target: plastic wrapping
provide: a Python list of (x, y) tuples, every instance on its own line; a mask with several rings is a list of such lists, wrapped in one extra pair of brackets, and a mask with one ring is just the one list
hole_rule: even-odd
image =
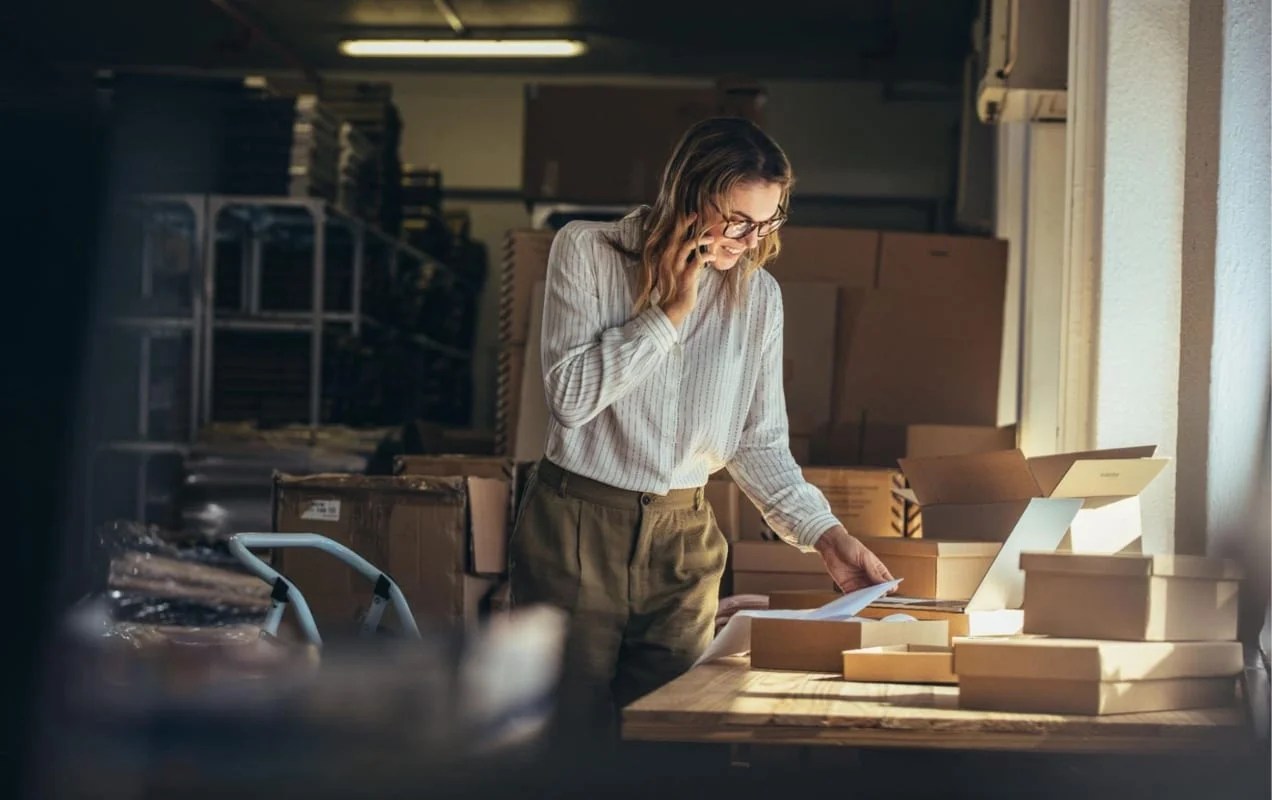
[(112, 622), (195, 627), (216, 627), (261, 624), (270, 604), (270, 587), (241, 568), (222, 543), (131, 522), (118, 521), (102, 526), (97, 535), (109, 557), (104, 600)]

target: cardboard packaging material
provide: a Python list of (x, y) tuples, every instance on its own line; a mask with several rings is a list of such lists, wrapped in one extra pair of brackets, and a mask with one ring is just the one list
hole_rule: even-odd
[(933, 646), (908, 644), (866, 648), (858, 650), (843, 651), (843, 676), (846, 681), (892, 683), (938, 684), (954, 684), (959, 681), (953, 669), (953, 650), (947, 646)]
[(725, 473), (722, 478), (718, 473), (709, 479), (704, 490), (705, 496), (715, 516), (718, 525), (730, 543), (738, 541), (741, 494), (735, 483)]
[(528, 465), (508, 458), (495, 456), (425, 455), (406, 455), (395, 457), (394, 472), (399, 475), (416, 475), (438, 477), (474, 477), (508, 482), (507, 522), (509, 536), (520, 502)]
[(1230, 678), (1197, 678), (1134, 682), (1070, 681), (1017, 678), (977, 678), (960, 675), (959, 708), (980, 710), (1085, 715), (1099, 715), (1207, 708), (1230, 707), (1235, 697), (1235, 681)]
[(821, 490), (830, 504), (832, 512), (855, 537), (883, 537), (897, 535), (893, 525), (894, 515), (899, 514), (904, 500), (893, 492), (896, 470), (859, 468), (804, 468), (803, 473), (806, 480)]
[(1065, 498), (1082, 500), (1081, 508), (1072, 525), (1083, 533), (1072, 543), (1086, 552), (1118, 552), (1137, 540), (1141, 532), (1138, 524), (1129, 530), (1123, 513), (1107, 514), (1103, 499), (1111, 497), (1125, 498), (1137, 495), (1168, 464), (1168, 459), (1150, 457), (1155, 447), (1147, 447), (1073, 453), (1027, 460), (1019, 450), (956, 456), (901, 459), (901, 467), (912, 488), (902, 495), (919, 503), (923, 516), (923, 537), (929, 539), (1003, 541), (1008, 536), (1023, 509), (1041, 499), (1053, 501)]
[(943, 646), (948, 642), (948, 625), (941, 621), (892, 622), (870, 621), (787, 619), (758, 617), (752, 620), (751, 637), (751, 668), (756, 669), (792, 670), (841, 674), (843, 669), (843, 651), (887, 645), (917, 644)]
[(834, 583), (823, 567), (822, 574), (806, 573), (753, 571), (732, 573), (732, 594), (738, 595), (747, 594), (770, 595), (774, 592), (797, 590), (810, 590), (827, 591), (834, 588)]
[[(541, 347), (534, 345), (526, 348), (526, 359), (523, 369), (519, 397), (519, 408), (517, 414), (516, 434), (511, 455), (518, 461), (536, 461), (543, 457), (549, 413), (545, 393)], [(541, 336), (544, 291), (545, 283), (539, 282), (533, 286), (530, 330), (530, 341), (539, 343)]]
[(899, 591), (908, 597), (963, 601), (970, 600), (988, 571), (1001, 546), (991, 542), (959, 542), (896, 538), (863, 539), (862, 542), (882, 561), (894, 577), (902, 579), (903, 583)]
[[(793, 446), (795, 437), (807, 437), (830, 423), (831, 385), (829, 377), (833, 370), (837, 315), (837, 298), (834, 285), (786, 282), (780, 285), (784, 308), (789, 310), (784, 317), (783, 346), (784, 365), (783, 378), (787, 410)], [(795, 453), (797, 462), (807, 462), (807, 452), (803, 459)]]
[[(918, 618), (948, 620), (955, 635), (986, 636), (1011, 635), (1022, 631), (1024, 616), (1021, 607), (1025, 591), (1025, 574), (1020, 568), (1020, 553), (1026, 550), (1048, 551), (1055, 549), (1080, 507), (1082, 501), (1072, 498), (1034, 498), (1021, 507), (1015, 503), (1010, 506), (1013, 524), (986, 571), (967, 600), (944, 600), (912, 596), (909, 587), (902, 583), (897, 596), (880, 599), (862, 612), (862, 616), (884, 616), (895, 613), (905, 613)], [(936, 544), (925, 539), (912, 541)]]
[[(436, 478), (417, 476), (380, 477), (340, 474), (302, 476), (276, 475), (274, 487), (274, 529), (279, 532), (318, 533), (350, 548), (395, 579), (417, 619), (461, 620), (478, 602), (487, 582), (465, 580), (473, 576), (494, 577), (507, 569), (508, 481), (471, 477)], [(288, 549), (275, 552), (275, 566), (304, 594), (320, 627), (352, 628), (371, 601), (373, 587), (362, 576), (326, 554), (310, 549)]]
[(526, 348), (522, 345), (501, 347), (497, 357), (496, 401), (495, 416), (496, 441), (495, 452), (509, 456), (512, 452), (516, 441), (517, 417), (520, 408), (520, 399)]
[(1017, 428), (1013, 425), (999, 427), (960, 425), (890, 424), (871, 421), (871, 416), (864, 411), (859, 419), (843, 420), (819, 430), (812, 440), (811, 463), (818, 465), (895, 467), (901, 458), (975, 454), (1016, 448)]
[(503, 260), (503, 271), (500, 290), (500, 340), (506, 346), (524, 346), (529, 338), (529, 329), (533, 306), (533, 287), (537, 283), (546, 281), (548, 258), (555, 231), (514, 229), (507, 232)]
[[(870, 619), (882, 619), (897, 614), (905, 614), (919, 620), (948, 622), (951, 645), (955, 638), (1009, 636), (1019, 634), (1023, 628), (1024, 614), (1020, 609), (968, 610), (965, 603), (945, 601), (930, 601), (926, 603), (911, 601), (889, 603), (889, 599), (885, 599), (862, 610), (857, 616)], [(768, 593), (770, 609), (804, 610), (820, 607), (840, 596), (837, 590), (831, 591), (816, 588), (773, 591)]]
[(1195, 556), (1155, 556), (1134, 554), (1090, 555), (1067, 553), (1023, 553), (1020, 558), (1025, 574), (1025, 632), (1056, 636), (1135, 641), (1234, 641), (1237, 633), (1238, 594), (1241, 569), (1231, 562)]
[(818, 552), (805, 553), (784, 542), (758, 541), (738, 541), (730, 545), (730, 557), (733, 594), (768, 594), (773, 591), (796, 589), (834, 589), (834, 583), (826, 570), (824, 562)]
[(831, 284), (836, 286), (866, 289), (875, 287), (881, 234), (876, 231), (786, 225), (781, 232), (782, 251), (777, 260), (768, 267), (780, 284), (797, 283)]
[(526, 86), (522, 188), (527, 200), (550, 200), (595, 204), (651, 202), (657, 193), (662, 172), (677, 141), (692, 124), (711, 117), (725, 115), (746, 117), (762, 123), (762, 92), (754, 87), (744, 93), (735, 87), (704, 88), (686, 87), (585, 86), (575, 85), (533, 84)]
[(955, 645), (954, 665), (960, 681), (960, 707), (991, 710), (1092, 715), (1230, 706), (1234, 696), (1234, 677), (1243, 670), (1242, 646), (1236, 642), (1112, 642), (1028, 637), (1002, 640), (959, 640)]
[(818, 552), (804, 552), (784, 542), (768, 542), (740, 541), (732, 544), (730, 548), (735, 572), (761, 572), (819, 574), (826, 575), (825, 563)]

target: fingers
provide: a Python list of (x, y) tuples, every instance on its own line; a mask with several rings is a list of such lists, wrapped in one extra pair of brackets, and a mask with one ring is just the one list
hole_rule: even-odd
[(682, 271), (700, 268), (707, 264), (706, 254), (700, 252), (699, 247), (709, 247), (715, 240), (714, 236), (704, 234), (695, 239), (685, 243), (680, 250), (677, 268)]
[(868, 561), (866, 570), (873, 582), (877, 584), (895, 580), (887, 568), (877, 557), (872, 556)]

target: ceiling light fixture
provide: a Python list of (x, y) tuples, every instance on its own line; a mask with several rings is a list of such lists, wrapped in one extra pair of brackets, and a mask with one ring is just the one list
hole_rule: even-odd
[(339, 46), (340, 52), (351, 57), (386, 57), (405, 58), (428, 57), (505, 57), (541, 58), (578, 56), (586, 52), (586, 45), (582, 41), (561, 39), (523, 40), (463, 39), (406, 39), (382, 40), (360, 39), (342, 41)]

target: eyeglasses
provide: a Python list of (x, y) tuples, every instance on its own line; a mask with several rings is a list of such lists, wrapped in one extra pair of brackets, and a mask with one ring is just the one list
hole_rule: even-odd
[(759, 222), (748, 220), (727, 221), (723, 229), (722, 234), (725, 238), (737, 240), (744, 239), (754, 230), (758, 238), (763, 238), (777, 231), (787, 220), (787, 216), (784, 210), (779, 209), (778, 213), (771, 219)]

